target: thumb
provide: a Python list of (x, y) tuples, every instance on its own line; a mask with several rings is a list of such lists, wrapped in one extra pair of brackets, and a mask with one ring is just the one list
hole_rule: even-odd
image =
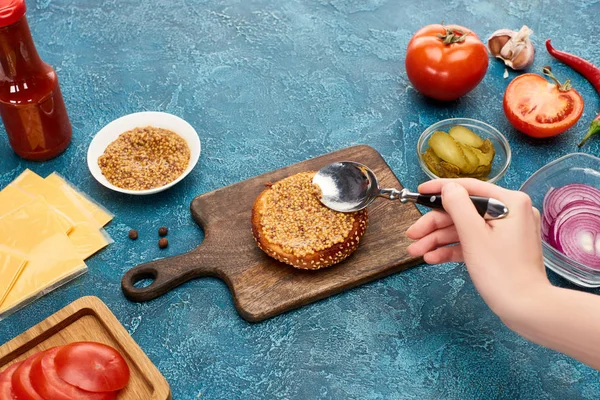
[(486, 226), (485, 220), (480, 216), (472, 202), (466, 189), (457, 183), (449, 182), (442, 187), (442, 202), (445, 210), (450, 216), (457, 230), (458, 235), (461, 242), (467, 242), (479, 240)]

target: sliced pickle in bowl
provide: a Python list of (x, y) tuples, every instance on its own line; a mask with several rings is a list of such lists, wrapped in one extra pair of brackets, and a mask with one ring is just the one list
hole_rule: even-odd
[(428, 168), (438, 177), (445, 178), (472, 177), (483, 180), (487, 180), (490, 173), (495, 153), (494, 144), (488, 139), (483, 139), (471, 130), (463, 126), (458, 125), (452, 127), (449, 132), (437, 131), (432, 134), (428, 142), (429, 147), (420, 155)]

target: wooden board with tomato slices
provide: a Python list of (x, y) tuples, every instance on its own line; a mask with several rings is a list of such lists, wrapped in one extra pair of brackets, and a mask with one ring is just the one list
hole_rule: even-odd
[(96, 297), (82, 297), (15, 338), (0, 347), (0, 400), (26, 399), (43, 400), (130, 400), (170, 400), (171, 396), (169, 384), (104, 303)]

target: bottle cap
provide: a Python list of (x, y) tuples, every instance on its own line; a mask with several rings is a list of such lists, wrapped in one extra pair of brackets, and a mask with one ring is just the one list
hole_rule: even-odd
[(5, 27), (13, 24), (17, 22), (24, 16), (26, 9), (26, 4), (24, 0), (4, 0), (0, 2), (0, 27)]

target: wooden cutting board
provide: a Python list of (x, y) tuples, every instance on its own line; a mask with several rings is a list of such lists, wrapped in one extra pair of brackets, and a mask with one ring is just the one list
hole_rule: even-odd
[(113, 347), (121, 353), (130, 367), (130, 380), (127, 386), (118, 395), (118, 400), (137, 400), (141, 399), (156, 400), (170, 400), (171, 396), (169, 384), (116, 318), (106, 305), (98, 297), (82, 297), (46, 319), (0, 347), (0, 372), (12, 364), (25, 359), (35, 353), (57, 346), (79, 341), (90, 341), (104, 343)]
[[(191, 279), (204, 276), (218, 277), (224, 280), (232, 292), (237, 310), (247, 321), (260, 321), (299, 307), (384, 276), (403, 270), (420, 263), (422, 259), (409, 256), (406, 250), (411, 241), (405, 236), (406, 229), (422, 215), (413, 204), (402, 204), (398, 201), (378, 199), (369, 207), (369, 226), (356, 252), (343, 262), (323, 270), (313, 271), (299, 270), (270, 258), (258, 248), (251, 233), (251, 209), (256, 198), (269, 182), (274, 182), (298, 172), (316, 170), (336, 161), (355, 161), (366, 165), (374, 171), (382, 187), (403, 188), (385, 161), (376, 150), (368, 146), (362, 145), (348, 148), (305, 161), (198, 196), (191, 202), (191, 211), (194, 219), (204, 229), (205, 239), (198, 247), (185, 254), (161, 259), (135, 267), (126, 273), (122, 281), (122, 288), (128, 299), (135, 301), (147, 301), (155, 298)], [(135, 283), (143, 279), (154, 279), (147, 287), (135, 287)]]

